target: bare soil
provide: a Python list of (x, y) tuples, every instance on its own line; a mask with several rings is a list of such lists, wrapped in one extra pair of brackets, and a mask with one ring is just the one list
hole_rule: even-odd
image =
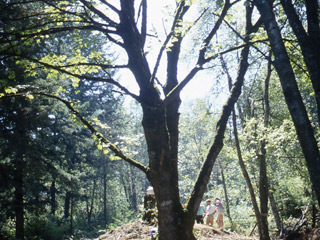
[[(156, 226), (150, 225), (142, 221), (138, 221), (123, 225), (106, 233), (94, 240), (126, 240), (130, 239), (139, 240), (150, 240), (151, 236), (150, 232), (152, 229), (156, 229)], [(238, 235), (239, 234), (229, 233), (224, 231), (220, 231), (210, 226), (202, 224), (195, 224), (194, 228), (195, 232), (195, 235), (198, 240), (253, 240), (257, 240), (257, 237), (249, 237)]]

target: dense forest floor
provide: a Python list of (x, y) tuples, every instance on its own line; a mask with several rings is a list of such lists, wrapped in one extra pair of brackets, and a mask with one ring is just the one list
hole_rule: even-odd
[[(150, 231), (155, 228), (155, 226), (149, 225), (141, 221), (137, 221), (132, 223), (126, 224), (122, 226), (112, 230), (100, 236), (95, 240), (125, 240), (129, 239), (142, 240), (150, 240), (151, 236)], [(256, 237), (249, 237), (243, 236), (233, 233), (221, 232), (214, 228), (206, 225), (199, 224), (195, 224), (195, 235), (198, 240), (210, 240), (214, 239), (225, 240), (254, 240), (259, 239)]]

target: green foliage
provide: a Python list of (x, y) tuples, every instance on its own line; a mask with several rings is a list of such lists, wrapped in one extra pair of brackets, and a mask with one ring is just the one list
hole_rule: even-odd
[(2, 239), (13, 240), (15, 239), (15, 224), (14, 220), (11, 219), (7, 219), (3, 221), (2, 222), (0, 226), (0, 236)]
[(37, 216), (28, 216), (28, 222), (25, 229), (26, 238), (29, 239), (49, 239), (56, 240), (63, 239), (65, 235), (67, 235), (69, 229), (68, 229), (66, 224), (59, 223), (57, 219), (53, 217)]
[[(108, 163), (111, 158), (108, 152), (104, 151), (104, 156), (96, 146), (87, 129), (77, 123), (64, 105), (49, 99), (44, 99), (25, 91), (31, 91), (51, 93), (68, 100), (87, 118), (93, 117), (95, 127), (117, 140), (114, 129), (121, 128), (121, 117), (123, 113), (119, 110), (122, 103), (121, 99), (114, 95), (112, 86), (96, 82), (80, 81), (79, 77), (70, 77), (67, 72), (77, 75), (102, 76), (101, 68), (95, 62), (108, 64), (111, 57), (100, 51), (102, 49), (98, 34), (89, 35), (85, 33), (74, 32), (68, 34), (44, 35), (34, 39), (25, 40), (25, 44), (18, 47), (22, 51), (31, 58), (35, 56), (42, 63), (19, 58), (4, 62), (6, 68), (1, 69), (1, 98), (1, 142), (0, 155), (1, 172), (6, 172), (6, 176), (1, 174), (0, 198), (1, 221), (6, 222), (1, 227), (1, 235), (6, 239), (14, 238), (15, 225), (10, 223), (15, 214), (12, 210), (15, 187), (12, 180), (14, 176), (14, 157), (17, 152), (26, 149), (23, 153), (25, 168), (23, 179), (25, 207), (25, 235), (27, 239), (62, 239), (67, 235), (71, 235), (78, 240), (82, 236), (93, 236), (92, 232), (98, 227), (105, 228), (106, 224), (114, 222), (120, 224), (133, 218), (136, 213), (131, 210), (126, 196), (122, 187), (123, 181), (120, 177), (122, 170), (120, 166)], [(11, 95), (24, 92), (27, 100), (20, 98), (4, 98), (5, 95)], [(44, 68), (43, 64), (58, 67), (68, 65), (62, 73), (55, 68)], [(51, 12), (53, 19), (57, 9), (53, 7), (45, 7), (43, 12)], [(65, 20), (61, 14), (57, 26), (66, 24), (71, 18)], [(34, 31), (45, 31), (54, 26), (48, 25)], [(16, 144), (19, 138), (26, 144), (27, 148)], [(61, 7), (72, 4), (70, 1), (60, 2)], [(17, 129), (19, 124), (25, 134), (21, 135)], [(107, 182), (104, 196), (103, 181)], [(108, 78), (113, 70), (107, 72)], [(32, 15), (34, 9), (27, 14)], [(6, 216), (1, 213), (8, 212)], [(76, 21), (76, 17), (71, 20)]]

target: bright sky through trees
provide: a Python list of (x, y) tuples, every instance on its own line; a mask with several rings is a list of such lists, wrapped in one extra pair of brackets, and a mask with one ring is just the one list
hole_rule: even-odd
[[(175, 5), (175, 1), (169, 0), (163, 1), (148, 1), (148, 32), (151, 36), (149, 38), (146, 46), (147, 58), (150, 64), (151, 71), (153, 70), (159, 51), (161, 44), (170, 30), (172, 22), (171, 19), (174, 13)], [(199, 72), (196, 76), (184, 89), (181, 93), (182, 100), (186, 100), (200, 98), (207, 95), (214, 81), (207, 72)], [(138, 87), (132, 74), (127, 70), (121, 70), (119, 77), (123, 85), (125, 85), (132, 93), (138, 94)], [(178, 74), (180, 80), (184, 78), (195, 60), (196, 59), (184, 59), (180, 64)], [(159, 81), (163, 83), (166, 77), (166, 65), (164, 64), (166, 59), (166, 53), (162, 53), (162, 59), (157, 76)], [(186, 16), (191, 20), (196, 19), (199, 14), (194, 9)], [(188, 51), (198, 46), (189, 45), (188, 43), (192, 41), (187, 41), (184, 45), (183, 51)], [(117, 2), (116, 0), (111, 2)], [(136, 6), (137, 9), (140, 6)]]

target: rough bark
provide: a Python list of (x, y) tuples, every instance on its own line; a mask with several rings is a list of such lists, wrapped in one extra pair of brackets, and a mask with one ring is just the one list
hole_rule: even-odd
[[(143, 114), (142, 126), (143, 126), (148, 149), (150, 171), (147, 174), (150, 181), (152, 183), (157, 201), (159, 238), (168, 240), (181, 239), (194, 239), (192, 232), (192, 228), (187, 227), (183, 221), (184, 212), (180, 203), (180, 199), (178, 185), (178, 171), (177, 167), (178, 155), (178, 129), (180, 100), (179, 95), (175, 96), (168, 105), (164, 106), (159, 94), (151, 81), (152, 77), (151, 73), (144, 55), (141, 55), (142, 46), (138, 46), (140, 42), (138, 38), (139, 34), (135, 34), (134, 19), (128, 23), (127, 19), (132, 17), (129, 12), (125, 12), (121, 20), (124, 28), (130, 28), (122, 35), (129, 60), (129, 67), (133, 73), (140, 88), (140, 95)], [(177, 63), (180, 51), (179, 40), (172, 48), (168, 55), (167, 84), (164, 89), (166, 95), (178, 84), (177, 75)], [(124, 10), (129, 8), (127, 1), (122, 1), (122, 9)], [(183, 13), (183, 8), (180, 8), (178, 15)], [(177, 17), (182, 19), (182, 16)]]
[[(271, 238), (269, 237), (268, 222), (268, 197), (269, 187), (267, 173), (267, 163), (266, 140), (260, 140), (260, 148), (261, 154), (258, 155), (260, 172), (259, 179), (260, 206), (261, 215), (262, 231), (262, 236), (259, 237), (266, 240)], [(269, 60), (268, 65), (267, 76), (265, 80), (264, 95), (264, 127), (268, 129), (269, 123), (269, 115), (270, 111), (269, 100), (269, 84), (271, 73), (271, 63)]]
[[(259, 160), (259, 167), (260, 171), (259, 180), (259, 184), (260, 204), (261, 217), (262, 235), (259, 236), (261, 240), (265, 240), (270, 239), (269, 234), (267, 216), (268, 218), (268, 185), (267, 174), (266, 159), (265, 150), (263, 150), (261, 155), (258, 156)], [(265, 144), (261, 144), (263, 149)]]
[(307, 112), (301, 97), (290, 61), (284, 45), (282, 37), (273, 12), (271, 4), (268, 0), (253, 0), (258, 9), (262, 17), (269, 39), (272, 50), (275, 57), (274, 64), (279, 76), (286, 102), (293, 121), (294, 123), (298, 138), (304, 155), (312, 184), (316, 193), (318, 202), (320, 205), (320, 157), (316, 139), (315, 138), (311, 124), (308, 118)]

